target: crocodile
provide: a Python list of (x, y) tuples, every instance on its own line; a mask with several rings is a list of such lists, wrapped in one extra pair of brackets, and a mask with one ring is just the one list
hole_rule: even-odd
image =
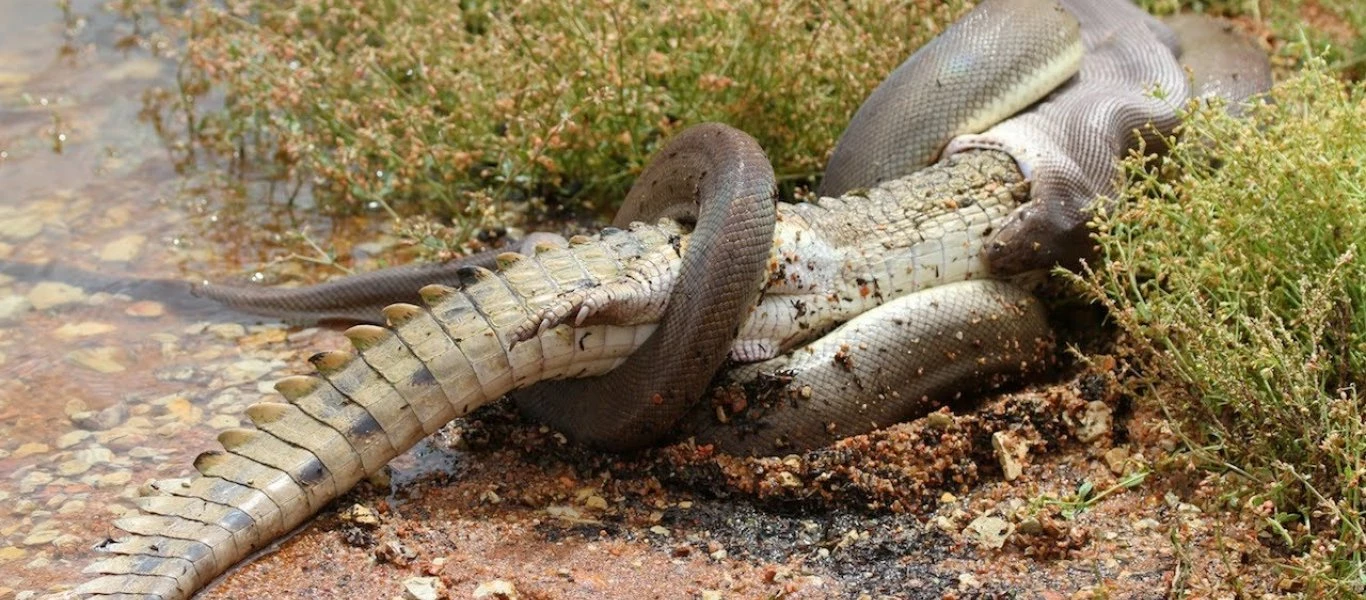
[[(389, 326), (359, 325), (345, 331), (355, 351), (319, 353), (310, 359), (317, 373), (283, 379), (276, 386), (284, 401), (257, 403), (246, 410), (257, 429), (234, 429), (220, 434), (222, 450), (203, 453), (194, 461), (199, 477), (156, 484), (153, 494), (138, 499), (140, 513), (115, 522), (128, 536), (100, 545), (113, 555), (88, 569), (101, 576), (74, 590), (79, 596), (188, 597), (243, 558), (300, 525), (339, 495), (454, 418), (516, 390), (545, 391), (547, 381), (601, 379), (638, 354), (672, 312), (698, 234), (675, 219), (665, 218), (535, 246), (531, 255), (499, 254), (493, 270), (473, 265), (455, 270), (459, 285), (428, 285), (419, 290), (421, 304), (394, 304), (382, 310)], [(867, 397), (895, 394), (898, 383), (877, 380), (882, 376), (911, 381), (909, 411), (923, 413), (937, 395), (955, 395), (973, 386), (1014, 380), (1045, 362), (1054, 351), (1044, 311), (1028, 293), (993, 278), (988, 248), (998, 231), (1018, 221), (1019, 208), (1035, 201), (1019, 157), (976, 139), (920, 172), (811, 203), (777, 205), (759, 274), (757, 301), (746, 307), (729, 344), (728, 359), (759, 365), (733, 370), (751, 377), (796, 375), (816, 364), (831, 393), (852, 395), (852, 405), (831, 409), (851, 419), (812, 424), (780, 408), (754, 418), (752, 428), (718, 426), (714, 406), (703, 404), (680, 420), (680, 431), (727, 452), (754, 453), (814, 445), (907, 416), (868, 410)], [(921, 358), (935, 358), (933, 373), (906, 371), (907, 342), (924, 345)], [(787, 390), (805, 398), (801, 380)]]

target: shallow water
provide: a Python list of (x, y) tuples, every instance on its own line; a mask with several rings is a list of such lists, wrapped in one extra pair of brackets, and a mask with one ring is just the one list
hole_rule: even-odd
[[(78, 573), (95, 555), (90, 548), (113, 532), (110, 522), (132, 508), (140, 481), (189, 475), (194, 454), (209, 448), (217, 431), (242, 425), (242, 408), (271, 394), (271, 381), (301, 371), (305, 355), (342, 346), (341, 336), (327, 330), (294, 330), (230, 314), (177, 312), (176, 297), (110, 294), (107, 284), (129, 276), (220, 280), (243, 276), (268, 257), (286, 253), (275, 228), (281, 210), (252, 197), (230, 204), (230, 194), (178, 175), (169, 154), (151, 126), (138, 118), (144, 92), (154, 85), (172, 86), (176, 63), (145, 48), (116, 49), (117, 42), (134, 31), (131, 24), (103, 11), (99, 2), (72, 2), (78, 22), (66, 22), (54, 3), (25, 0), (0, 0), (0, 137), (0, 260), (11, 263), (8, 276), (0, 267), (0, 574), (0, 599), (64, 589), (83, 578)], [(365, 226), (314, 221), (320, 237), (354, 234)]]

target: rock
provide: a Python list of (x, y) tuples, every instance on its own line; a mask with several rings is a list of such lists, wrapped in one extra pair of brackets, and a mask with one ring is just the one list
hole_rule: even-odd
[(45, 281), (37, 284), (30, 290), (27, 296), (28, 300), (36, 310), (46, 310), (57, 306), (83, 301), (86, 297), (86, 293), (81, 288), (67, 284), (58, 282)]
[(20, 214), (18, 215), (6, 215), (0, 218), (0, 237), (18, 241), (24, 241), (32, 238), (42, 231), (43, 223), (40, 215), (30, 214)]
[(97, 479), (97, 485), (102, 488), (111, 487), (119, 487), (127, 485), (131, 480), (131, 472), (127, 471), (117, 471), (115, 472), (102, 475)]
[(125, 420), (128, 415), (128, 408), (126, 404), (118, 403), (99, 411), (82, 411), (70, 415), (73, 424), (82, 429), (90, 431), (103, 431), (114, 428)]
[(65, 477), (69, 477), (82, 474), (89, 470), (93, 465), (86, 461), (78, 459), (72, 459), (58, 463), (58, 474)]
[(14, 322), (18, 320), (34, 308), (32, 303), (27, 297), (16, 295), (11, 295), (0, 299), (0, 323)]
[(1130, 454), (1126, 446), (1112, 448), (1104, 453), (1103, 459), (1111, 472), (1116, 475), (1124, 475)]
[(105, 334), (117, 330), (116, 326), (112, 324), (92, 321), (64, 324), (55, 331), (55, 335), (60, 338), (67, 339)]
[(0, 548), (0, 563), (16, 560), (24, 557), (27, 553), (27, 551), (21, 548), (14, 546), (9, 546), (4, 548)]
[(207, 422), (208, 426), (216, 430), (223, 430), (241, 427), (241, 420), (239, 417), (225, 414), (219, 414), (211, 418)]
[(153, 318), (162, 316), (165, 311), (164, 305), (154, 301), (144, 300), (131, 303), (125, 310), (124, 314), (132, 317), (143, 318)]
[(964, 533), (975, 540), (979, 547), (990, 549), (999, 549), (1003, 546), (1007, 538), (1014, 530), (1014, 526), (1002, 518), (984, 515), (973, 520), (967, 527)]
[(1028, 443), (1017, 434), (1007, 431), (998, 431), (992, 434), (992, 444), (994, 452), (1002, 468), (1003, 476), (1006, 481), (1013, 481), (1022, 474), (1025, 458), (1028, 454)]
[(491, 581), (480, 583), (473, 592), (473, 598), (477, 600), (483, 599), (500, 600), (517, 600), (519, 596), (515, 586), (510, 582), (505, 580), (497, 579)]
[(47, 444), (36, 442), (29, 442), (21, 445), (11, 454), (15, 458), (22, 458), (22, 457), (50, 452), (51, 448)]
[(54, 529), (33, 532), (23, 539), (21, 543), (25, 546), (35, 546), (48, 544), (61, 535), (61, 531)]
[(1113, 421), (1111, 408), (1102, 401), (1093, 401), (1088, 403), (1077, 429), (1077, 436), (1080, 441), (1088, 443), (1111, 433)]
[(104, 262), (129, 262), (135, 258), (146, 241), (146, 237), (139, 234), (128, 234), (104, 245), (99, 253), (99, 259)]
[(85, 440), (91, 436), (90, 431), (80, 430), (74, 430), (58, 437), (55, 443), (58, 449), (64, 449), (69, 448)]
[(127, 369), (123, 362), (130, 360), (125, 349), (112, 346), (74, 350), (66, 355), (67, 360), (77, 365), (105, 374), (121, 372)]
[(232, 341), (245, 336), (247, 333), (244, 325), (236, 323), (218, 323), (207, 326), (206, 331), (224, 340)]
[(378, 515), (371, 509), (361, 504), (354, 504), (340, 514), (340, 519), (344, 522), (370, 529), (378, 528), (381, 522)]
[(438, 577), (415, 577), (404, 580), (403, 584), (404, 588), (404, 598), (407, 600), (438, 600), (444, 591), (445, 587)]

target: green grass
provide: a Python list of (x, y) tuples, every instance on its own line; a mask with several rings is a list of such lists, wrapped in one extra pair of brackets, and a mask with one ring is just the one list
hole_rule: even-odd
[(1366, 387), (1366, 219), (1366, 88), (1344, 84), (1316, 62), (1275, 89), (1273, 104), (1240, 121), (1213, 110), (1196, 110), (1160, 172), (1144, 172), (1135, 164), (1126, 208), (1104, 223), (1100, 239), (1107, 263), (1090, 279), (1089, 289), (1106, 303), (1123, 331), (1136, 374), (1129, 381), (1136, 395), (1163, 407), (1204, 466), (1238, 476), (1246, 508), (1272, 502), (1265, 518), (1268, 533), (1287, 550), (1289, 572), (1306, 591), (1361, 594), (1366, 582), (1362, 512), (1366, 509), (1366, 426), (1362, 392)]
[[(158, 112), (168, 126), (189, 123), (184, 152), (228, 159), (232, 169), (304, 183), (326, 209), (344, 211), (382, 203), (403, 214), (423, 213), (481, 224), (501, 222), (510, 206), (526, 202), (553, 207), (609, 208), (619, 200), (660, 141), (689, 124), (712, 120), (728, 122), (755, 135), (767, 150), (781, 179), (790, 183), (807, 182), (823, 168), (826, 155), (858, 103), (911, 50), (934, 36), (961, 11), (961, 3), (856, 1), (835, 13), (816, 2), (755, 3), (697, 0), (675, 3), (570, 0), (519, 3), (433, 0), (361, 2), (315, 1), (229, 3), (232, 9), (199, 3), (178, 26), (189, 34), (179, 93), (162, 94)], [(226, 95), (222, 108), (200, 109), (193, 101), (212, 86)]]

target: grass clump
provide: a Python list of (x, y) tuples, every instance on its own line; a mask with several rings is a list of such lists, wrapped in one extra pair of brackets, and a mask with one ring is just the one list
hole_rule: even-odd
[(1127, 338), (1140, 373), (1150, 374), (1133, 380), (1139, 395), (1159, 404), (1208, 466), (1247, 477), (1251, 492), (1244, 506), (1275, 506), (1265, 512), (1268, 536), (1287, 550), (1293, 579), (1310, 591), (1359, 594), (1366, 590), (1366, 537), (1362, 515), (1366, 508), (1366, 397), (1366, 193), (1361, 170), (1366, 161), (1366, 88), (1333, 78), (1323, 63), (1312, 61), (1305, 71), (1274, 89), (1273, 102), (1241, 121), (1207, 109), (1194, 111), (1160, 174), (1131, 169), (1138, 177), (1126, 194), (1132, 207), (1105, 221), (1099, 240), (1110, 266), (1092, 276), (1088, 285), (1108, 305)]
[[(914, 48), (931, 38), (962, 11), (962, 2), (852, 2), (835, 11), (818, 2), (757, 3), (716, 0), (646, 3), (629, 0), (339, 2), (334, 0), (238, 1), (194, 5), (180, 26), (189, 33), (180, 96), (164, 97), (187, 115), (173, 121), (188, 123), (192, 139), (181, 148), (229, 158), (237, 171), (261, 170), (308, 187), (323, 206), (344, 210), (383, 203), (401, 212), (496, 221), (508, 201), (538, 200), (551, 205), (604, 206), (617, 202), (661, 140), (686, 125), (711, 120), (727, 122), (757, 136), (785, 181), (802, 181), (822, 170), (826, 155), (861, 99)], [(195, 107), (193, 100), (212, 86), (223, 92), (222, 107)]]

